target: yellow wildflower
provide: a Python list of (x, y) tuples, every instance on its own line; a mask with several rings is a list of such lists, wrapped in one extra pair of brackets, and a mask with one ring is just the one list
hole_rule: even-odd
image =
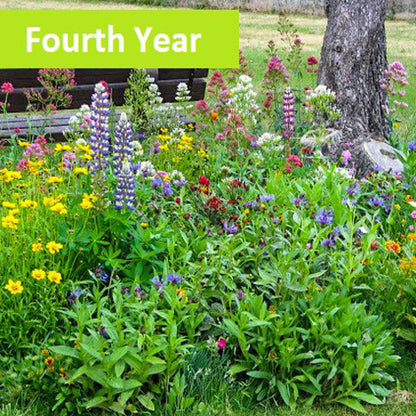
[(61, 273), (54, 271), (49, 271), (48, 274), (48, 278), (50, 281), (55, 283), (58, 284), (60, 283), (62, 278)]
[(29, 142), (25, 141), (19, 139), (18, 141), (18, 145), (22, 147), (27, 147), (31, 144)]
[(52, 177), (49, 177), (47, 182), (50, 184), (62, 183), (63, 182), (63, 178), (54, 176), (50, 176)]
[(83, 199), (81, 203), (79, 204), (82, 209), (86, 210), (90, 209), (94, 207), (93, 203), (88, 199)]
[(48, 249), (51, 254), (54, 254), (60, 251), (63, 247), (63, 245), (54, 241), (51, 241), (46, 244), (46, 248)]
[(74, 172), (76, 174), (81, 174), (88, 175), (88, 169), (85, 167), (75, 167)]
[(2, 226), (5, 228), (9, 228), (17, 230), (17, 225), (19, 222), (19, 220), (12, 215), (8, 215), (4, 217), (2, 217)]
[(47, 273), (43, 270), (39, 269), (34, 269), (31, 274), (33, 278), (37, 280), (41, 280), (45, 278), (46, 274)]
[(7, 209), (11, 209), (16, 208), (16, 204), (8, 201), (4, 201), (2, 204), (3, 207)]
[(207, 158), (208, 156), (208, 155), (205, 150), (201, 148), (198, 152), (198, 155), (202, 157)]
[(13, 294), (13, 295), (22, 293), (23, 291), (23, 287), (20, 280), (14, 281), (11, 279), (9, 279), (8, 283), (5, 287), (9, 292)]
[(63, 204), (59, 202), (51, 207), (50, 206), (50, 210), (59, 214), (62, 215), (66, 214), (68, 212), (66, 208)]
[(35, 252), (39, 252), (43, 250), (43, 246), (41, 242), (37, 242), (39, 243), (33, 243), (32, 246), (32, 251)]
[(55, 151), (57, 152), (64, 151), (69, 151), (69, 152), (73, 150), (71, 146), (67, 144), (61, 145), (63, 144), (57, 143), (55, 147)]
[(143, 223), (140, 223), (140, 226), (143, 228), (148, 228), (149, 226), (149, 224), (145, 222), (141, 222)]
[(27, 199), (29, 200), (21, 200), (20, 202), (20, 206), (23, 208), (33, 208), (33, 209), (38, 207), (38, 203), (35, 201), (31, 200)]

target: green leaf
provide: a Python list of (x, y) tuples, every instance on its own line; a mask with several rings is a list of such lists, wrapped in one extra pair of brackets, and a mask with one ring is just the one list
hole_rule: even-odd
[(110, 365), (112, 366), (117, 363), (120, 359), (124, 357), (125, 353), (126, 355), (128, 351), (129, 353), (129, 347), (127, 346), (123, 346), (125, 347), (118, 348), (109, 356), (108, 360)]
[(277, 381), (276, 384), (280, 393), (280, 394), (286, 405), (290, 407), (290, 392), (287, 386), (284, 385), (281, 381)]
[(142, 395), (138, 396), (138, 399), (143, 406), (149, 410), (154, 411), (155, 409), (154, 405), (152, 401), (148, 395)]
[(100, 353), (91, 346), (85, 343), (80, 343), (81, 348), (89, 354), (100, 361), (102, 360), (102, 357)]
[(230, 367), (229, 373), (232, 375), (233, 375), (246, 371), (250, 368), (250, 365), (246, 364), (235, 364)]
[(99, 396), (101, 397), (95, 397), (87, 402), (86, 401), (85, 407), (88, 408), (96, 407), (103, 403), (107, 401), (107, 397), (103, 396)]
[(80, 356), (79, 351), (76, 350), (76, 349), (66, 346), (56, 346), (54, 347), (50, 347), (50, 350), (54, 352), (55, 354), (59, 354), (65, 356), (71, 357), (76, 359), (80, 359)]
[(358, 399), (367, 403), (375, 405), (379, 405), (383, 404), (383, 402), (375, 396), (367, 393), (361, 392), (354, 392), (350, 395)]
[(247, 375), (254, 378), (270, 380), (272, 376), (271, 375), (269, 372), (263, 371), (250, 371), (246, 373), (248, 374)]
[(337, 402), (342, 404), (358, 412), (365, 414), (367, 413), (365, 409), (360, 403), (358, 400), (349, 398), (345, 398), (337, 400)]

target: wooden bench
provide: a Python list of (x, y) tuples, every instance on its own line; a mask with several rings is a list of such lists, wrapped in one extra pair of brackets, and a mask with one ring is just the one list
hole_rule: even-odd
[[(112, 101), (117, 106), (124, 105), (124, 93), (128, 85), (127, 80), (130, 74), (131, 69), (74, 69), (76, 86), (70, 92), (72, 99), (69, 109), (77, 109), (83, 104), (89, 104), (96, 83), (102, 80), (107, 82), (112, 95)], [(157, 84), (164, 102), (175, 102), (175, 97), (178, 84), (182, 82), (187, 83), (193, 101), (203, 99), (205, 92), (208, 69), (151, 69), (147, 70), (152, 82)], [(40, 115), (13, 115), (9, 114), (8, 117), (0, 117), (0, 138), (7, 139), (20, 130), (19, 136), (23, 136), (30, 131), (44, 130), (48, 136), (56, 140), (63, 139), (63, 131), (67, 128), (73, 112), (64, 112), (58, 111), (51, 120), (46, 120)], [(4, 82), (11, 82), (15, 88), (8, 98), (9, 107), (7, 113), (26, 112), (28, 103), (24, 91), (28, 89), (35, 89), (42, 91), (37, 80), (38, 74), (38, 69), (0, 69), (0, 86)], [(0, 101), (4, 100), (4, 96), (0, 92)]]

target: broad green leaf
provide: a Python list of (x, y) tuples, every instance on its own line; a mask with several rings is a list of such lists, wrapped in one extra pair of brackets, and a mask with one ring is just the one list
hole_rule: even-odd
[(143, 406), (149, 410), (154, 411), (155, 409), (154, 404), (148, 395), (140, 395), (139, 394), (138, 399)]
[(66, 346), (56, 346), (54, 347), (50, 347), (50, 350), (54, 352), (55, 354), (59, 354), (65, 356), (71, 357), (76, 359), (80, 359), (80, 356), (79, 351), (76, 350), (76, 349)]
[(367, 403), (375, 405), (379, 405), (383, 404), (383, 402), (375, 396), (367, 393), (361, 392), (354, 392), (350, 395), (358, 399)]
[(342, 404), (356, 411), (361, 413), (366, 414), (367, 412), (363, 406), (362, 406), (358, 400), (350, 398), (345, 398), (337, 400), (337, 402)]

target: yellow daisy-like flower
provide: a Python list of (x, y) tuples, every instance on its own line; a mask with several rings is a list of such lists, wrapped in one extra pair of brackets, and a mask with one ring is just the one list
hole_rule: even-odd
[(71, 146), (67, 144), (61, 145), (63, 144), (57, 143), (55, 147), (55, 151), (58, 152), (63, 151), (67, 151), (69, 152), (73, 150)]
[(47, 182), (50, 184), (54, 184), (61, 183), (63, 182), (63, 178), (54, 176), (52, 176), (48, 178)]
[(208, 155), (205, 150), (201, 148), (198, 152), (198, 155), (204, 158), (207, 158), (208, 156)]
[(25, 141), (19, 139), (18, 141), (18, 145), (22, 147), (27, 147), (31, 144), (29, 142)]
[(46, 274), (46, 272), (44, 270), (40, 269), (34, 269), (31, 274), (33, 278), (37, 280), (41, 280), (45, 278)]
[(53, 282), (57, 284), (59, 284), (60, 283), (62, 278), (61, 273), (54, 271), (49, 271), (47, 276), (48, 276), (49, 281)]
[(394, 205), (394, 208), (397, 210), (401, 210), (401, 205), (397, 203), (397, 204)]
[(59, 202), (51, 207), (50, 206), (50, 210), (59, 214), (62, 215), (66, 214), (68, 212), (66, 208), (63, 204)]
[(170, 149), (168, 148), (170, 147), (166, 144), (162, 145), (160, 145), (159, 148), (161, 151), (166, 150)]
[(7, 209), (12, 209), (16, 208), (16, 204), (8, 201), (4, 201), (2, 204), (3, 207)]
[(83, 195), (83, 199), (85, 199), (89, 200), (94, 203), (95, 202), (98, 200), (98, 196), (94, 195), (95, 194), (90, 194), (84, 193)]
[(41, 355), (48, 355), (49, 354), (49, 350), (47, 349), (42, 349), (41, 353), (43, 354)]
[(93, 203), (88, 199), (83, 199), (81, 203), (79, 204), (82, 209), (86, 210), (90, 209), (94, 207)]
[(141, 222), (143, 223), (140, 223), (140, 226), (143, 228), (148, 228), (149, 226), (149, 224), (145, 222)]
[(24, 208), (33, 208), (33, 209), (38, 207), (38, 203), (35, 201), (31, 200), (27, 199), (29, 200), (21, 200), (20, 202), (20, 206)]
[(46, 244), (46, 248), (48, 249), (51, 254), (54, 254), (60, 251), (63, 247), (63, 245), (54, 241), (51, 241)]
[(19, 223), (19, 219), (16, 218), (12, 215), (8, 215), (4, 217), (2, 217), (2, 227), (7, 228), (15, 229), (16, 230), (18, 229), (17, 224)]
[(20, 280), (14, 281), (11, 279), (9, 279), (8, 283), (5, 287), (9, 292), (13, 294), (13, 295), (22, 293), (23, 291), (23, 287)]
[(88, 169), (85, 167), (75, 167), (74, 172), (76, 174), (81, 174), (88, 175)]
[(35, 252), (39, 252), (43, 250), (43, 246), (41, 242), (37, 242), (39, 243), (33, 243), (32, 246), (32, 251)]

